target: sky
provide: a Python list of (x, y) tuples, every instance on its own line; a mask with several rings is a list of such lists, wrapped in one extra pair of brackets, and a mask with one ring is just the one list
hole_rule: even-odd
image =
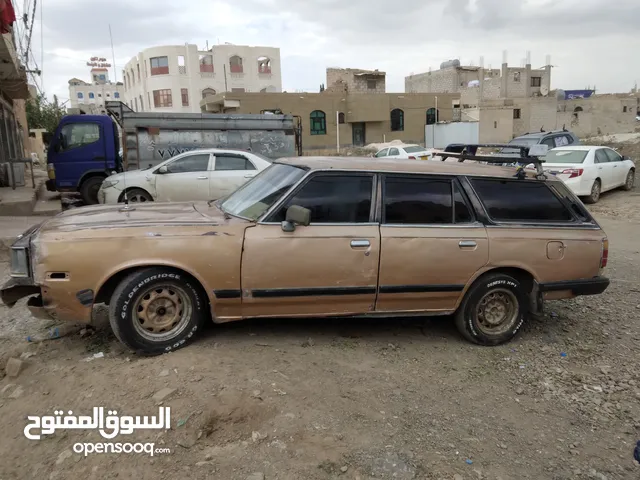
[[(483, 56), (485, 67), (499, 68), (505, 49), (510, 66), (521, 66), (529, 50), (533, 69), (542, 67), (550, 54), (552, 66), (552, 88), (577, 89), (596, 86), (598, 93), (629, 92), (640, 79), (640, 0), (182, 0), (39, 0), (35, 16), (29, 66), (43, 69), (37, 83), (50, 98), (54, 93), (63, 101), (68, 98), (68, 80), (74, 76), (89, 81), (88, 59), (93, 56), (106, 57), (113, 64), (109, 33), (111, 24), (117, 71), (110, 70), (110, 78), (121, 80), (121, 67), (143, 49), (154, 46), (193, 43), (202, 48), (220, 43), (279, 47), (281, 51), (283, 90), (316, 92), (325, 80), (325, 67), (376, 69), (387, 72), (387, 92), (404, 92), (404, 76), (438, 69), (441, 62), (458, 58), (462, 64), (477, 65)], [(13, 0), (18, 15), (33, 9), (33, 0)]]

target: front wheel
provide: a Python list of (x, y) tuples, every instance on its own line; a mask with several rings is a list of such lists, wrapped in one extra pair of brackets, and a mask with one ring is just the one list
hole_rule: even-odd
[(627, 175), (626, 179), (625, 184), (623, 187), (624, 190), (629, 191), (633, 189), (635, 180), (635, 171), (632, 169), (630, 169)]
[(498, 345), (507, 342), (516, 336), (523, 324), (528, 313), (527, 293), (520, 282), (515, 278), (506, 274), (497, 273), (484, 276), (479, 279), (471, 286), (457, 312), (455, 318), (456, 327), (463, 336), (471, 342), (486, 346)]
[(123, 195), (123, 202), (126, 194), (126, 199), (131, 203), (137, 203), (152, 202), (153, 198), (148, 192), (142, 189), (134, 188), (127, 191), (125, 195)]
[(98, 193), (102, 183), (104, 179), (103, 177), (90, 177), (83, 182), (80, 188), (80, 192), (82, 197), (83, 202), (87, 205), (94, 205), (98, 203)]
[(182, 347), (192, 340), (195, 334), (202, 326), (206, 317), (207, 304), (206, 299), (196, 282), (189, 276), (171, 269), (154, 267), (136, 271), (124, 279), (118, 286), (114, 292), (109, 305), (109, 318), (111, 326), (117, 338), (128, 347), (135, 351), (146, 354), (162, 354)]

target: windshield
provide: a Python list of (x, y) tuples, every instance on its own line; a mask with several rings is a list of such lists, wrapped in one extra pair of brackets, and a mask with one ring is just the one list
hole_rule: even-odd
[(550, 150), (547, 154), (543, 159), (545, 164), (579, 164), (583, 163), (587, 155), (588, 151), (580, 150)]
[[(531, 138), (532, 137), (519, 137), (521, 138), (516, 138), (512, 140), (508, 143), (509, 145), (530, 146), (538, 144), (539, 138), (535, 137)], [(520, 154), (520, 150), (512, 148), (503, 148), (499, 153)]]
[(253, 220), (257, 220), (261, 216), (285, 193), (305, 175), (305, 170), (294, 166), (282, 164), (273, 164), (226, 198), (221, 205), (221, 209), (229, 214)]
[(425, 150), (423, 147), (419, 146), (410, 146), (406, 147), (403, 147), (406, 153), (411, 153), (420, 152)]

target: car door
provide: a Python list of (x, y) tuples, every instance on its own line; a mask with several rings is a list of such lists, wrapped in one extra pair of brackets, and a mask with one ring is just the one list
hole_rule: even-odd
[(377, 158), (386, 157), (388, 154), (389, 149), (387, 148), (385, 148), (376, 153), (375, 156)]
[(81, 122), (67, 123), (61, 127), (58, 136), (54, 141), (53, 152), (49, 161), (55, 164), (56, 186), (63, 189), (76, 188), (83, 175), (92, 171), (104, 172), (106, 168), (106, 156), (105, 151), (106, 143), (104, 139), (103, 126), (99, 122)]
[(601, 180), (602, 186), (601, 191), (607, 191), (614, 187), (615, 183), (614, 166), (612, 162), (610, 162), (608, 155), (606, 155), (604, 148), (600, 148), (595, 151), (595, 161), (598, 174)]
[(167, 171), (164, 173), (159, 172), (162, 168), (155, 170), (157, 201), (162, 202), (193, 201), (205, 201), (210, 199), (209, 181), (211, 156), (209, 153), (190, 153), (177, 158), (165, 165)]
[(210, 188), (211, 199), (216, 199), (224, 197), (232, 193), (243, 184), (256, 175), (258, 171), (255, 165), (245, 155), (232, 153), (216, 153), (214, 156), (214, 163), (209, 182)]
[(400, 154), (398, 148), (390, 148), (389, 150), (388, 157), (395, 158), (399, 158), (400, 156)]
[[(265, 220), (246, 230), (241, 271), (243, 316), (324, 315), (360, 314), (372, 311), (375, 304), (380, 246), (379, 224), (374, 221), (374, 201), (375, 179), (374, 174), (338, 172), (317, 172), (308, 177), (300, 186), (268, 213)], [(284, 232), (281, 223), (285, 219), (287, 207), (297, 205), (311, 210), (310, 225), (297, 227), (291, 232)]]
[(613, 179), (614, 185), (611, 187), (614, 188), (625, 184), (628, 171), (621, 157), (618, 153), (613, 150), (609, 148), (603, 148), (604, 151), (612, 165)]
[(489, 254), (487, 234), (484, 225), (476, 220), (469, 203), (458, 181), (453, 177), (418, 175), (385, 175), (383, 179), (381, 238), (381, 254), (379, 278), (379, 291), (376, 304), (376, 311), (450, 311), (455, 308), (465, 286), (479, 269), (487, 263)]

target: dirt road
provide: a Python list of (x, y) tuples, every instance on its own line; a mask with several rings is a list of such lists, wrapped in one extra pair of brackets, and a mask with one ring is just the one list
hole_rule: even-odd
[[(608, 273), (613, 283), (604, 295), (548, 304), (545, 321), (532, 321), (512, 344), (492, 348), (475, 347), (461, 340), (449, 318), (423, 320), (331, 320), (261, 321), (209, 328), (193, 346), (161, 357), (141, 358), (124, 351), (106, 327), (87, 339), (74, 336), (37, 345), (24, 343), (24, 336), (42, 328), (42, 322), (30, 319), (23, 305), (10, 310), (0, 306), (0, 365), (24, 352), (26, 367), (16, 379), (0, 379), (0, 479), (50, 478), (223, 479), (318, 479), (639, 479), (640, 467), (633, 462), (632, 449), (640, 434), (640, 188), (630, 192), (607, 193), (593, 209), (609, 236), (611, 245)], [(161, 405), (171, 407), (172, 429), (167, 431), (141, 430), (113, 441), (154, 442), (156, 448), (170, 448), (169, 454), (94, 454), (87, 457), (71, 451), (75, 442), (104, 442), (96, 431), (65, 430), (39, 440), (27, 440), (23, 433), (27, 415), (52, 415), (57, 408), (88, 415), (94, 405), (131, 415), (156, 415), (159, 402), (151, 398), (163, 389), (172, 389)], [(98, 351), (105, 357), (84, 361)]]

